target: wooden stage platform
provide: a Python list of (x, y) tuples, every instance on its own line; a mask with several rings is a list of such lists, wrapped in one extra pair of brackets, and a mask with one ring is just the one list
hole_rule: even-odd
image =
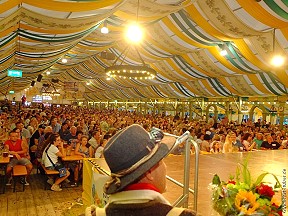
[[(212, 209), (211, 196), (211, 191), (209, 187), (214, 174), (216, 173), (220, 176), (221, 180), (228, 180), (230, 174), (234, 174), (238, 163), (241, 163), (250, 153), (249, 167), (252, 177), (257, 178), (259, 174), (266, 172), (270, 172), (276, 175), (281, 183), (282, 182), (283, 176), (282, 171), (284, 169), (288, 170), (288, 150), (271, 150), (267, 151), (259, 151), (244, 153), (209, 154), (200, 155), (199, 160), (199, 167), (198, 208), (198, 212), (202, 215), (212, 216), (219, 215)], [(168, 156), (165, 160), (168, 170), (167, 174), (178, 181), (183, 182), (183, 170), (184, 156)], [(172, 204), (181, 194), (182, 189), (171, 182), (168, 182), (167, 191), (164, 195)], [(192, 154), (191, 157), (190, 186), (193, 190), (194, 172), (194, 157)], [(189, 207), (193, 209), (193, 195), (191, 195), (189, 199)], [(267, 176), (266, 180), (274, 182), (274, 178), (270, 176)]]

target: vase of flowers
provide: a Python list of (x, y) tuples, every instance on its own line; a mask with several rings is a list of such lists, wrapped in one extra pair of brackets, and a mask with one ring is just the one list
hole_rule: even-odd
[[(256, 181), (252, 181), (251, 175), (248, 169), (248, 158), (243, 164), (239, 164), (237, 168), (235, 177), (231, 175), (228, 181), (221, 181), (219, 176), (215, 174), (212, 181), (212, 186), (213, 194), (212, 192), (213, 207), (220, 215), (225, 216), (251, 215), (260, 216), (282, 216), (282, 210), (281, 199), (277, 198), (277, 194), (280, 193), (281, 185), (279, 181), (275, 175), (270, 173), (263, 173), (259, 175)], [(263, 181), (266, 175), (273, 175), (276, 181), (276, 184), (272, 186), (267, 183)]]

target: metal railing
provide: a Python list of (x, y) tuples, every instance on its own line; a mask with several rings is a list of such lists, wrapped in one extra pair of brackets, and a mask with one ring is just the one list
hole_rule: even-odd
[[(191, 132), (187, 131), (185, 133), (180, 136), (177, 136), (172, 134), (164, 133), (165, 135), (172, 136), (176, 138), (176, 141), (174, 145), (174, 149), (180, 144), (184, 142), (186, 142), (184, 150), (184, 175), (183, 184), (174, 179), (169, 176), (166, 176), (167, 179), (177, 185), (183, 188), (183, 193), (173, 204), (173, 206), (181, 207), (188, 208), (189, 192), (193, 194), (194, 196), (194, 209), (197, 213), (197, 209), (198, 187), (198, 182), (199, 160), (199, 149), (198, 145), (195, 141), (191, 139), (190, 133)], [(195, 148), (195, 164), (194, 185), (194, 189), (189, 188), (190, 176), (190, 154), (191, 142)]]

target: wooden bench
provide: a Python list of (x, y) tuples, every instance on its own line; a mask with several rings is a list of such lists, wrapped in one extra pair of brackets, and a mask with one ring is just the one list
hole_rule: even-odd
[(25, 178), (27, 175), (27, 171), (26, 166), (22, 165), (15, 165), (13, 168), (12, 174), (13, 180), (13, 192), (15, 192), (16, 184), (17, 180), (23, 178), (24, 178), (24, 180), (21, 182), (23, 186), (23, 191), (25, 190)]
[(47, 179), (45, 179), (44, 186), (44, 190), (45, 190), (48, 188), (46, 187), (48, 183), (47, 182), (49, 176), (52, 176), (54, 180), (55, 180), (58, 175), (59, 175), (59, 171), (55, 170), (50, 170), (45, 167), (41, 162), (40, 165), (45, 173), (45, 174), (47, 177)]

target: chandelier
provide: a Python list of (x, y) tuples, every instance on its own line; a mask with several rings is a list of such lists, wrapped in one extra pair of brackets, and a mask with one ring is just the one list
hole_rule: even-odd
[(60, 96), (60, 93), (58, 92), (42, 92), (42, 95), (45, 96)]
[[(142, 63), (142, 65), (131, 65), (123, 64), (124, 61), (130, 48), (129, 44), (124, 50), (116, 59), (112, 65), (112, 66), (106, 68), (105, 71), (106, 75), (110, 78), (117, 78), (115, 77), (126, 79), (151, 79), (155, 78), (157, 74), (155, 70), (147, 65), (146, 65), (139, 52), (136, 46), (135, 45), (135, 49)], [(117, 61), (123, 56), (121, 63)]]
[(52, 82), (51, 84), (48, 83), (44, 83), (41, 90), (41, 94), (44, 96), (60, 96), (60, 93), (58, 92)]

